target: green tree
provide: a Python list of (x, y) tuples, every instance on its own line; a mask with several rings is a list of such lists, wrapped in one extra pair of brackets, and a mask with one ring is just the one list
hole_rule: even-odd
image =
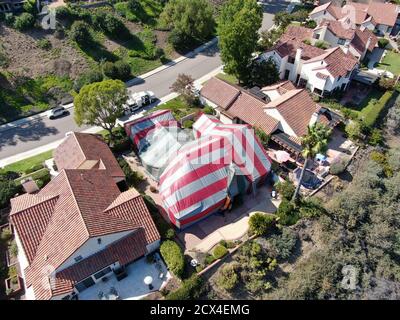
[(261, 31), (261, 36), (258, 44), (260, 49), (264, 51), (270, 50), (280, 37), (282, 36), (283, 30), (279, 28), (275, 28), (277, 29), (265, 30)]
[(221, 58), (224, 64), (224, 70), (228, 73), (236, 76), (240, 81), (244, 81), (248, 80), (249, 70), (251, 63), (252, 55), (256, 48), (259, 37), (258, 31), (261, 26), (262, 18), (262, 8), (257, 4), (256, 0), (228, 0), (222, 8), (218, 25), (219, 45), (221, 54)]
[(198, 100), (194, 93), (194, 80), (190, 75), (184, 74), (179, 74), (176, 80), (172, 85), (170, 89), (171, 89), (175, 92), (179, 93), (181, 95), (188, 105), (192, 105), (196, 104), (197, 100)]
[(267, 59), (269, 60), (254, 60), (251, 65), (250, 74), (250, 80), (251, 84), (256, 86), (261, 87), (273, 84), (279, 80), (279, 73), (276, 64), (272, 58)]
[(203, 41), (209, 39), (213, 33), (215, 28), (215, 22), (213, 16), (213, 8), (207, 0), (171, 0), (166, 5), (160, 17), (161, 24), (168, 28), (174, 29), (170, 40), (176, 47), (186, 47), (190, 46), (194, 43)]
[(1, 175), (0, 176), (0, 208), (4, 208), (4, 207), (8, 206), (10, 200), (18, 191), (18, 189), (13, 180), (10, 180), (5, 177)]
[(276, 13), (273, 19), (275, 25), (283, 30), (284, 29), (292, 22), (293, 18), (290, 14), (284, 11), (282, 11)]
[(295, 192), (293, 196), (293, 200), (296, 200), (298, 196), (306, 168), (309, 160), (314, 158), (319, 153), (325, 153), (327, 146), (329, 137), (332, 131), (324, 125), (320, 123), (315, 123), (314, 125), (308, 126), (307, 130), (307, 134), (301, 139), (302, 151), (302, 155), (305, 160)]
[(125, 84), (119, 80), (105, 80), (103, 81), (85, 85), (75, 97), (74, 101), (75, 113), (75, 121), (80, 126), (84, 124), (100, 126), (109, 132), (110, 140), (112, 140), (114, 135), (113, 130), (116, 120), (124, 114), (124, 105), (127, 99), (127, 90)]

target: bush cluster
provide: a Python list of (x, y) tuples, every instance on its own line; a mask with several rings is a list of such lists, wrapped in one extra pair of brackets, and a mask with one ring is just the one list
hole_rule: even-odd
[(227, 254), (228, 254), (228, 250), (223, 246), (219, 244), (219, 245), (216, 246), (213, 251), (213, 255), (215, 259), (219, 259), (223, 257)]
[(168, 294), (167, 293), (166, 300), (194, 300), (200, 298), (201, 295), (203, 291), (203, 285), (204, 283), (202, 278), (196, 275), (192, 275), (189, 279), (183, 281), (183, 283), (180, 288)]
[(103, 71), (105, 75), (109, 78), (114, 79), (118, 79), (124, 81), (126, 81), (132, 78), (130, 65), (126, 62), (121, 60), (119, 60), (115, 62), (114, 63), (109, 61), (105, 62), (103, 66)]
[(166, 240), (161, 244), (160, 248), (160, 252), (168, 267), (170, 271), (178, 277), (182, 277), (184, 271), (185, 263), (183, 252), (179, 246), (176, 242), (170, 240)]
[(249, 229), (252, 234), (255, 234), (259, 236), (264, 235), (266, 234), (273, 225), (275, 221), (275, 217), (271, 215), (265, 213), (259, 212), (257, 212), (250, 216), (249, 223)]

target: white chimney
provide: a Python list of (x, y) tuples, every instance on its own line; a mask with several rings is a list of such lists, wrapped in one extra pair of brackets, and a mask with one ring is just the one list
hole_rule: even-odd
[(34, 180), (30, 177), (21, 181), (21, 184), (24, 189), (26, 193), (31, 194), (36, 192), (39, 191), (39, 188)]
[(290, 74), (289, 80), (293, 82), (295, 82), (298, 74), (300, 74), (301, 70), (301, 62), (302, 52), (302, 48), (298, 48), (296, 51), (295, 59), (294, 63), (293, 70)]
[(346, 44), (342, 47), (345, 54), (349, 53), (349, 44)]
[(310, 119), (309, 126), (310, 126), (314, 125), (317, 121), (319, 116), (318, 112), (314, 112), (311, 117)]
[(298, 64), (300, 62), (302, 55), (302, 48), (298, 48), (296, 51), (295, 60), (295, 64)]

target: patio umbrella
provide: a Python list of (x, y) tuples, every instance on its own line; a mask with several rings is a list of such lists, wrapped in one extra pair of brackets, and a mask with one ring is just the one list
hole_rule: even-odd
[(275, 152), (275, 157), (277, 161), (277, 162), (282, 163), (288, 161), (290, 159), (290, 155), (285, 151), (281, 150), (279, 150)]

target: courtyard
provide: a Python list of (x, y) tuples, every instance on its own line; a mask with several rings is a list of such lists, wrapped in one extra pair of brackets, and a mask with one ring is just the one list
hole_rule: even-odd
[[(79, 293), (79, 300), (115, 300), (118, 295), (118, 300), (139, 300), (144, 298), (148, 295), (155, 291), (159, 291), (167, 283), (171, 276), (160, 256), (156, 253), (157, 258), (157, 263), (149, 263), (146, 261), (146, 257), (140, 259), (127, 266), (126, 269), (127, 277), (119, 281), (118, 281), (114, 275), (108, 276), (106, 281), (101, 281)], [(152, 284), (153, 288), (150, 291), (149, 286), (144, 283), (144, 279), (149, 276), (153, 278)]]

